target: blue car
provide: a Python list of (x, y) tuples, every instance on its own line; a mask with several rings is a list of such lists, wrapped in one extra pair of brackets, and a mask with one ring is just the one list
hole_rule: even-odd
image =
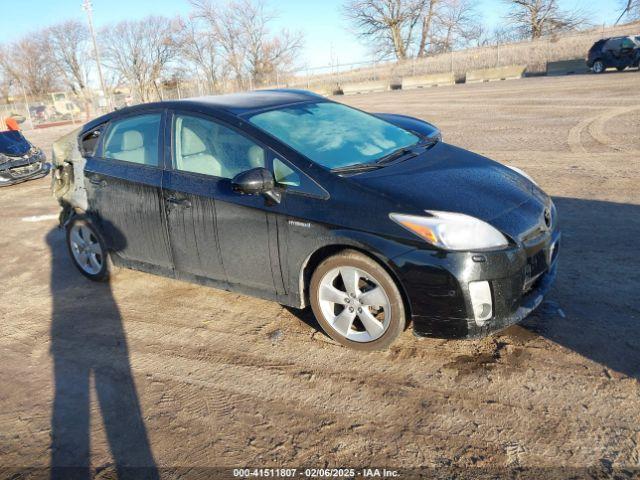
[(0, 133), (0, 187), (11, 185), (38, 178), (45, 176), (49, 173), (50, 165), (46, 161), (46, 157), (43, 151), (37, 147), (33, 146), (23, 135), (20, 131), (5, 131)]

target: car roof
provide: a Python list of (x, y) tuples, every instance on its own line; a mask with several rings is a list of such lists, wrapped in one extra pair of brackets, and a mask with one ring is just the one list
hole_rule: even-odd
[(270, 89), (268, 90), (259, 90), (248, 92), (219, 95), (207, 96), (181, 100), (181, 103), (197, 104), (224, 110), (232, 114), (237, 115), (253, 112), (301, 102), (324, 100), (324, 97), (309, 91), (290, 89)]
[(207, 109), (223, 111), (229, 114), (237, 116), (293, 104), (314, 101), (328, 101), (325, 97), (306, 90), (286, 89), (266, 89), (240, 93), (207, 96), (177, 100), (173, 100), (142, 104), (136, 105), (111, 112), (89, 122), (82, 128), (82, 133), (106, 122), (117, 116), (139, 113), (160, 108), (179, 108), (184, 106), (201, 107)]

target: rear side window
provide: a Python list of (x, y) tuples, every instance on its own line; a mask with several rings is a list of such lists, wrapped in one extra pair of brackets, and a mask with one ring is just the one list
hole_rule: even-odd
[(612, 51), (619, 50), (621, 47), (622, 40), (619, 38), (616, 38), (608, 40), (604, 48), (606, 50), (610, 50)]
[(132, 163), (153, 166), (158, 166), (158, 151), (160, 127), (162, 115), (158, 113), (141, 115), (127, 118), (113, 122), (108, 129), (103, 149), (103, 157)]

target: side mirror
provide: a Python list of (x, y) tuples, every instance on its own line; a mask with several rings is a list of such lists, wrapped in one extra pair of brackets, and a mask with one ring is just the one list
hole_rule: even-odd
[(280, 193), (275, 191), (275, 180), (273, 175), (267, 168), (259, 167), (241, 173), (235, 176), (232, 180), (232, 189), (240, 194), (253, 195), (263, 194), (270, 198), (278, 204), (280, 201)]

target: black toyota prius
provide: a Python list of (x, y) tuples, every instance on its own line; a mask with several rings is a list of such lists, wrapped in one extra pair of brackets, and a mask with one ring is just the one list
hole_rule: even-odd
[(78, 134), (79, 155), (54, 159), (58, 194), (71, 257), (81, 273), (93, 280), (107, 280), (114, 264), (268, 299), (300, 309), (310, 305), (323, 330), (340, 344), (363, 350), (387, 348), (409, 325), (417, 336), (464, 338), (482, 336), (520, 321), (538, 306), (555, 278), (560, 235), (556, 210), (550, 198), (523, 172), (443, 142), (436, 127), (421, 120), (397, 114), (369, 114), (302, 90), (273, 90), (140, 105), (118, 111), (89, 122)]

